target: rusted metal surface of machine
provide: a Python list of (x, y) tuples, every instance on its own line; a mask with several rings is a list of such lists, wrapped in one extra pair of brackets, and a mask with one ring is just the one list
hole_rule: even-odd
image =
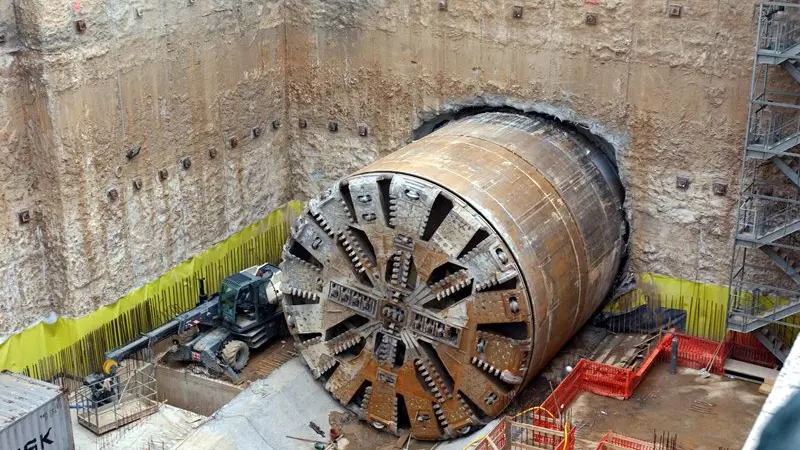
[(551, 121), (503, 113), (485, 113), (456, 121), (347, 177), (314, 198), (292, 228), (282, 262), (285, 316), (298, 346), (311, 371), (337, 399), (378, 428), (397, 433), (410, 428), (414, 438), (437, 440), (462, 435), (500, 414), (525, 384), (530, 381), (602, 303), (616, 277), (624, 249), (623, 193), (613, 165), (591, 142)]

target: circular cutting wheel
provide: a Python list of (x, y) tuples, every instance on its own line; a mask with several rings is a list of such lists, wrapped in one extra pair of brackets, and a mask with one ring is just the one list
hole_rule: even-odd
[[(357, 176), (326, 191), (323, 196), (312, 201), (305, 216), (296, 222), (284, 256), (285, 288), (285, 310), (291, 331), (298, 337), (301, 352), (315, 376), (326, 378), (325, 387), (342, 403), (353, 406), (367, 420), (395, 430), (413, 425), (426, 433), (429, 438), (447, 437), (463, 432), (507, 405), (521, 380), (520, 367), (526, 367), (529, 350), (529, 301), (518, 277), (519, 270), (499, 236), (473, 209), (436, 185), (418, 178), (381, 173)], [(475, 396), (491, 406), (487, 412), (475, 405)]]
[[(339, 182), (311, 200), (293, 227), (283, 252), (282, 287), (286, 320), (305, 362), (332, 395), (373, 426), (396, 433), (408, 428), (417, 439), (446, 439), (467, 433), (501, 413), (519, 391), (600, 304), (616, 272), (621, 248), (619, 204), (582, 141), (547, 123), (510, 115), (492, 114), (450, 125)], [(580, 217), (567, 206), (572, 201), (580, 202)], [(562, 184), (548, 182), (548, 177), (563, 179)], [(533, 149), (518, 155), (517, 146)], [(549, 169), (544, 176), (534, 162)]]

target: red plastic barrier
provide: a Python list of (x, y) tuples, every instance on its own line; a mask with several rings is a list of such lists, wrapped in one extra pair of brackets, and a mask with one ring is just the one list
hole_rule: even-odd
[(698, 369), (704, 368), (712, 361), (710, 372), (722, 375), (724, 363), (730, 352), (731, 343), (727, 341), (722, 343), (672, 332), (666, 334), (646, 358), (637, 370), (621, 368), (584, 359), (580, 360), (571, 373), (564, 379), (547, 399), (542, 403), (542, 407), (557, 414), (566, 409), (581, 391), (587, 391), (600, 395), (620, 399), (630, 398), (647, 373), (658, 360), (669, 361), (673, 336), (678, 337), (678, 349), (677, 362), (680, 366)]
[(629, 389), (629, 396), (632, 395), (635, 390), (655, 363), (662, 357), (663, 352), (667, 350), (671, 344), (673, 334), (665, 334), (658, 344), (648, 355), (636, 371), (635, 373)]
[(575, 438), (576, 426), (572, 426), (569, 430), (567, 434), (568, 435), (568, 439), (566, 443), (561, 439), (556, 446), (554, 450), (574, 450), (575, 442)]
[[(507, 430), (508, 425), (507, 420), (501, 420), (499, 424), (487, 434), (487, 435), (495, 446), (500, 449), (506, 448)], [(493, 450), (487, 439), (483, 438), (475, 448), (475, 450)]]
[(611, 431), (609, 431), (603, 438), (595, 450), (608, 450), (611, 448), (605, 444), (613, 444), (615, 448), (622, 448), (636, 450), (654, 450), (654, 444), (619, 434)]
[(582, 389), (603, 396), (621, 399), (629, 398), (631, 394), (629, 391), (633, 375), (632, 369), (625, 369), (592, 361), (585, 360), (582, 369), (582, 380), (581, 385)]
[(562, 381), (545, 401), (541, 405), (542, 408), (557, 415), (569, 406), (576, 397), (582, 390), (582, 368), (586, 361), (583, 359), (578, 362), (573, 370)]
[[(675, 333), (678, 339), (678, 347), (677, 364), (683, 367), (687, 367), (700, 370), (708, 366), (709, 362), (713, 360), (709, 371), (715, 374), (722, 375), (724, 371), (724, 361), (728, 357), (730, 349), (730, 343), (726, 341), (721, 343), (714, 341), (681, 334)], [(660, 353), (665, 361), (669, 360), (671, 356), (671, 343), (668, 348)]]
[(757, 339), (750, 333), (741, 333), (730, 331), (728, 337), (728, 341), (730, 345), (730, 358), (773, 369), (778, 366), (778, 361), (772, 353)]

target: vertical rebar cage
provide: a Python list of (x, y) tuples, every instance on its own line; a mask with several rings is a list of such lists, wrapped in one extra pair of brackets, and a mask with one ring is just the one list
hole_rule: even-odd
[(143, 351), (138, 357), (143, 359), (127, 359), (121, 362), (114, 374), (82, 386), (75, 393), (78, 423), (98, 435), (100, 435), (116, 429), (156, 412), (159, 406), (156, 388), (156, 362), (150, 351)]

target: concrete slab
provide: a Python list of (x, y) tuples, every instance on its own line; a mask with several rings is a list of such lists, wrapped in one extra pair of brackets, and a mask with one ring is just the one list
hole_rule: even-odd
[[(620, 400), (601, 396), (588, 392), (581, 392), (569, 407), (569, 413), (578, 427), (576, 438), (583, 448), (595, 448), (604, 434), (610, 430), (638, 439), (652, 440), (654, 431), (677, 433), (679, 444), (686, 448), (705, 450), (724, 448), (739, 449), (746, 440), (749, 427), (753, 424), (765, 398), (758, 390), (758, 385), (750, 382), (729, 379), (713, 375), (707, 378), (700, 377), (697, 370), (681, 367), (675, 375), (669, 373), (668, 364), (662, 363), (654, 366), (629, 400)], [(708, 407), (707, 411), (697, 409), (697, 401)]]
[(209, 416), (236, 397), (244, 388), (239, 386), (235, 386), (222, 380), (217, 380), (198, 375), (184, 368), (175, 368), (159, 365), (156, 370), (156, 387), (159, 401), (165, 401), (169, 404), (205, 416)]
[(72, 419), (76, 450), (139, 450), (145, 448), (170, 448), (186, 438), (193, 429), (201, 424), (206, 417), (168, 405), (162, 405), (156, 413), (117, 430), (112, 431), (101, 436), (97, 436), (89, 430), (78, 424), (76, 412), (72, 410)]
[(304, 444), (286, 437), (287, 435), (314, 440), (325, 440), (309, 428), (309, 422), (313, 421), (326, 432), (329, 427), (328, 417), (331, 411), (343, 412), (344, 408), (317, 383), (299, 358), (294, 358), (264, 379), (256, 381), (224, 407), (218, 411), (174, 449), (187, 450), (237, 450), (241, 449), (264, 450), (281, 450), (299, 448), (312, 448), (312, 444)]

